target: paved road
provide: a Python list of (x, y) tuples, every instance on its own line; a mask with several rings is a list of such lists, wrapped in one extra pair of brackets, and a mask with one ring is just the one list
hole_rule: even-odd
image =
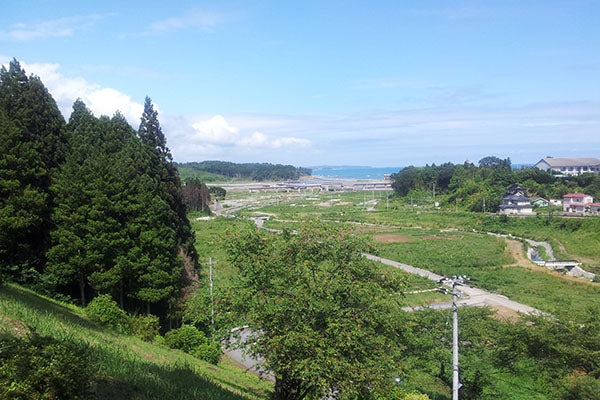
[[(460, 305), (481, 306), (502, 307), (522, 313), (545, 314), (541, 311), (533, 307), (513, 301), (504, 296), (488, 292), (484, 290), (465, 285), (456, 287), (465, 297), (458, 301)], [(446, 277), (434, 273), (430, 271), (418, 268), (391, 260), (364, 253), (363, 255), (367, 258), (381, 263), (401, 269), (407, 272), (421, 276), (433, 281), (438, 282)], [(430, 308), (438, 309), (451, 307), (451, 303), (438, 303), (430, 305)], [(420, 308), (406, 308), (407, 311), (413, 311)]]
[[(275, 377), (269, 372), (265, 371), (262, 367), (264, 363), (264, 359), (260, 358), (253, 358), (249, 355), (244, 354), (243, 349), (232, 349), (234, 350), (225, 349), (226, 354), (233, 359), (250, 370), (260, 373), (262, 377), (266, 379), (275, 382)], [(248, 327), (243, 327), (239, 328), (240, 332), (240, 342), (245, 343), (250, 336), (254, 334)]]

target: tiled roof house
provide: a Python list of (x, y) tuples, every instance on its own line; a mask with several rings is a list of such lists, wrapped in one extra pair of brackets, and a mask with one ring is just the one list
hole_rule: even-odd
[(592, 196), (582, 193), (571, 193), (563, 196), (563, 212), (586, 213), (586, 207), (590, 207), (591, 204), (593, 204), (593, 200)]

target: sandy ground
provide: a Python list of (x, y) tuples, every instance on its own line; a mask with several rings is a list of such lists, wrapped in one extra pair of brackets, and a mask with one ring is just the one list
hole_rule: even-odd
[(402, 235), (396, 234), (382, 234), (378, 235), (374, 235), (373, 237), (375, 241), (385, 243), (411, 242), (413, 241), (412, 239)]

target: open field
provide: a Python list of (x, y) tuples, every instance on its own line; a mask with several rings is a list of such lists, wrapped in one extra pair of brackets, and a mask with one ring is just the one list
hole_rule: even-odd
[[(213, 277), (215, 288), (224, 288), (228, 283), (230, 279), (234, 278), (237, 272), (232, 267), (227, 258), (227, 254), (222, 245), (222, 241), (225, 234), (228, 230), (233, 230), (251, 224), (250, 222), (231, 218), (217, 217), (216, 219), (205, 221), (196, 221), (192, 219), (192, 226), (196, 234), (196, 247), (198, 251), (202, 256), (201, 262), (208, 263), (208, 257), (213, 257), (213, 262), (217, 262), (213, 266)], [(403, 297), (403, 304), (407, 306), (416, 306), (428, 304), (432, 302), (448, 301), (451, 297), (441, 293), (429, 292), (431, 293), (413, 294), (408, 294)], [(435, 283), (423, 278), (416, 276), (394, 269), (394, 273), (403, 276), (406, 282), (406, 287), (405, 291), (410, 291), (426, 289), (437, 287)], [(206, 285), (207, 283), (208, 265), (202, 265), (200, 272), (200, 280)], [(381, 268), (389, 268), (384, 266), (378, 266)]]
[(547, 241), (552, 244), (558, 257), (580, 259), (592, 270), (594, 265), (600, 265), (600, 231), (593, 230), (600, 219), (578, 220), (548, 219), (544, 217), (522, 218), (509, 218), (504, 221), (497, 217), (473, 213), (428, 210), (410, 211), (409, 207), (391, 200), (387, 209), (384, 196), (371, 212), (362, 202), (371, 193), (349, 192), (344, 193), (325, 193), (306, 199), (242, 211), (241, 215), (250, 216), (268, 212), (270, 219), (263, 225), (268, 228), (294, 230), (300, 220), (314, 219), (330, 224), (339, 224), (343, 222), (358, 235), (373, 239), (381, 256), (446, 275), (464, 274), (476, 279), (475, 286), (507, 296), (512, 299), (554, 314), (560, 314), (575, 320), (585, 314), (587, 307), (600, 304), (600, 284), (566, 276), (536, 266), (527, 260), (519, 243), (517, 252), (514, 245), (506, 247), (507, 240), (471, 231), (492, 231)]

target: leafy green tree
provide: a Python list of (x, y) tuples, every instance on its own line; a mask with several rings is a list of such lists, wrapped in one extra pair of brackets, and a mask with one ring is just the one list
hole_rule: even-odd
[(415, 189), (416, 184), (418, 177), (419, 172), (417, 168), (413, 166), (410, 166), (403, 169), (399, 172), (392, 175), (392, 186), (395, 191), (402, 196), (404, 196), (409, 193), (410, 190)]
[(397, 296), (391, 295), (401, 288), (402, 282), (397, 278), (390, 276), (359, 254), (369, 247), (358, 238), (330, 228), (309, 224), (299, 228), (297, 235), (287, 234), (272, 236), (252, 228), (228, 235), (227, 242), (230, 262), (240, 271), (240, 282), (233, 290), (237, 295), (235, 310), (256, 334), (248, 342), (250, 353), (266, 358), (265, 368), (273, 373), (276, 379), (274, 397), (278, 399), (320, 398), (331, 390), (339, 391), (341, 398), (353, 398), (363, 396), (374, 390), (384, 391), (392, 385), (392, 371), (397, 370), (403, 333), (402, 314)]

